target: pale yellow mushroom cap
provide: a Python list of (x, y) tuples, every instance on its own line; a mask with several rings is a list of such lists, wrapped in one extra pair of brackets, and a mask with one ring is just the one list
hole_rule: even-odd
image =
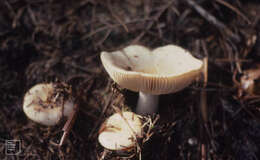
[(99, 135), (98, 139), (101, 145), (106, 148), (110, 150), (125, 150), (130, 149), (135, 146), (136, 143), (135, 136), (140, 137), (141, 137), (142, 133), (142, 124), (138, 116), (138, 115), (135, 114), (131, 112), (122, 112), (122, 114), (118, 113), (116, 113), (108, 118), (102, 125), (99, 131)]
[(121, 50), (112, 52), (101, 52), (101, 60), (104, 67), (112, 79), (116, 82), (121, 86), (130, 90), (135, 91), (140, 91), (146, 93), (155, 95), (173, 93), (178, 91), (186, 87), (198, 77), (201, 72), (203, 65), (202, 61), (194, 57), (186, 50), (180, 47), (173, 45), (169, 45), (157, 48), (152, 51), (145, 47), (137, 45), (131, 45)]
[(49, 126), (56, 125), (63, 116), (67, 116), (72, 112), (74, 103), (73, 103), (72, 99), (62, 99), (66, 97), (60, 97), (64, 95), (62, 95), (59, 90), (55, 91), (55, 88), (53, 83), (48, 83), (50, 84), (38, 84), (34, 86), (25, 94), (23, 104), (23, 109), (28, 118), (38, 123)]

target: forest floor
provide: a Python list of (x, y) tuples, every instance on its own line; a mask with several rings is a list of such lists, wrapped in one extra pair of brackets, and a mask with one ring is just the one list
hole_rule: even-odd
[[(18, 0), (1, 0), (0, 6), (0, 159), (17, 159), (68, 160), (85, 159), (89, 160), (104, 159), (139, 159), (140, 153), (143, 160), (198, 159), (221, 160), (255, 160), (260, 159), (260, 66), (260, 3), (256, 0), (196, 0), (163, 0), (159, 1), (147, 0), (127, 0), (123, 1), (113, 0)], [(141, 145), (141, 152), (122, 155), (104, 149), (97, 141), (99, 126), (111, 115), (118, 109), (134, 110), (138, 94), (115, 85), (101, 64), (100, 57), (101, 51), (113, 51), (132, 44), (139, 44), (152, 48), (170, 44), (176, 44), (190, 51), (196, 57), (200, 59), (208, 56), (208, 83), (206, 88), (202, 88), (199, 83), (195, 82), (187, 88), (177, 93), (160, 96), (160, 106), (158, 114), (153, 116), (152, 120), (159, 118), (152, 129), (153, 134), (146, 143)], [(55, 145), (59, 140), (62, 134), (62, 124), (52, 127), (45, 127), (30, 121), (25, 115), (22, 109), (24, 95), (29, 88), (38, 83), (59, 81), (69, 83), (80, 98), (79, 109), (75, 123), (63, 146), (59, 148)], [(17, 155), (8, 155), (7, 140), (18, 140), (21, 146)], [(254, 83), (249, 89), (245, 86)]]

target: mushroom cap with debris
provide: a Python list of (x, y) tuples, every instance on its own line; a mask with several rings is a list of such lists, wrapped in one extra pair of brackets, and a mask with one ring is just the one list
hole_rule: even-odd
[(140, 119), (137, 114), (135, 114), (132, 112), (124, 112), (120, 113), (116, 113), (111, 116), (103, 123), (101, 127), (100, 127), (98, 140), (102, 146), (110, 150), (124, 151), (133, 148), (136, 144), (136, 138), (141, 137), (142, 135), (142, 124)]
[(38, 84), (34, 86), (25, 94), (23, 104), (23, 109), (28, 118), (38, 123), (49, 126), (55, 125), (60, 121), (63, 116), (67, 117), (72, 112), (74, 104), (72, 98), (68, 97), (64, 97), (64, 94), (60, 92), (64, 92), (63, 88), (56, 88), (53, 83), (41, 83), (43, 84)]
[(178, 46), (174, 45), (168, 45), (151, 50), (145, 47), (138, 45), (131, 45), (121, 50), (112, 52), (101, 52), (101, 60), (103, 65), (111, 78), (121, 86), (130, 90), (134, 91), (147, 93), (156, 95), (163, 94), (173, 93), (183, 89), (196, 79), (200, 74), (203, 67), (203, 62), (200, 60), (194, 57), (186, 50)]

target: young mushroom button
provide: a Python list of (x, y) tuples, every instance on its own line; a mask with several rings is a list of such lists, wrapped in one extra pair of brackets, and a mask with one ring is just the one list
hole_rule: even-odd
[(190, 84), (199, 76), (203, 70), (203, 62), (200, 60), (192, 56), (190, 52), (180, 47), (173, 45), (169, 45), (157, 48), (158, 49), (150, 50), (145, 47), (138, 45), (131, 45), (121, 50), (112, 52), (101, 52), (101, 60), (104, 67), (112, 79), (121, 86), (130, 90), (134, 91), (139, 92), (139, 97), (136, 112), (139, 114), (151, 114), (157, 112), (158, 102), (158, 95), (163, 94), (167, 94), (176, 92), (181, 90), (186, 87)]
[(38, 84), (34, 86), (25, 94), (23, 104), (23, 110), (27, 116), (27, 117), (36, 122), (47, 126), (51, 126), (55, 125), (60, 121), (63, 116), (68, 117), (73, 110), (74, 102), (70, 94), (70, 89), (66, 90), (63, 86), (59, 86), (53, 83), (44, 84), (42, 83), (43, 84)]
[(141, 137), (142, 133), (142, 125), (141, 121), (137, 115), (131, 112), (123, 112), (121, 113), (116, 113), (111, 116), (101, 125), (98, 138), (100, 144), (105, 148), (110, 150), (121, 151), (130, 150), (136, 146), (136, 139), (137, 137)]

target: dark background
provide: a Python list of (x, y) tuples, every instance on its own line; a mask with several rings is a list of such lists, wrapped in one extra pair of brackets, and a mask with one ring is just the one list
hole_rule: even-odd
[[(245, 70), (258, 67), (260, 57), (260, 3), (255, 0), (160, 0), (76, 0), (1, 0), (0, 5), (0, 159), (92, 159), (101, 159), (104, 149), (97, 143), (98, 128), (103, 121), (114, 112), (113, 105), (120, 109), (127, 106), (134, 110), (137, 94), (120, 88), (118, 92), (110, 90), (115, 86), (102, 66), (99, 57), (100, 51), (113, 51), (132, 44), (140, 44), (152, 48), (168, 44), (176, 44), (191, 51), (194, 56), (201, 59), (206, 56), (209, 58), (209, 79), (207, 89), (202, 89), (200, 83), (195, 83), (188, 88), (178, 93), (160, 96), (160, 102), (159, 119), (153, 129), (154, 134), (147, 143), (142, 145), (142, 158), (146, 160), (187, 159), (204, 159), (201, 155), (205, 150), (207, 159), (222, 159), (255, 160), (260, 157), (260, 110), (259, 97), (249, 98), (244, 97), (256, 95), (242, 90), (242, 96), (237, 96), (242, 86), (234, 82), (233, 77), (239, 81)], [(22, 111), (23, 96), (28, 89), (37, 83), (56, 81), (68, 82), (72, 86), (75, 93), (79, 93), (80, 107), (75, 124), (63, 147), (59, 149), (52, 143), (58, 143), (61, 134), (62, 124), (54, 127), (49, 128), (36, 124), (28, 119)], [(8, 139), (22, 140), (22, 152), (16, 156), (6, 156), (4, 142)], [(200, 101), (200, 91), (207, 91), (208, 122), (204, 123), (201, 117), (200, 105), (204, 100)], [(104, 159), (121, 159), (116, 153), (107, 152)], [(137, 155), (131, 159), (138, 159)]]

